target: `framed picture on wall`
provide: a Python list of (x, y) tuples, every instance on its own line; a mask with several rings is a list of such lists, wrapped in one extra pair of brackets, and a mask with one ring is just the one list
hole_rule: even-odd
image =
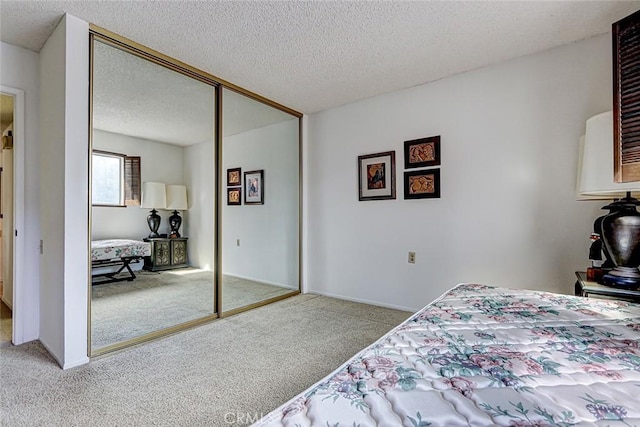
[(227, 205), (241, 205), (242, 203), (241, 199), (242, 187), (236, 187), (234, 188), (227, 188)]
[(440, 149), (440, 135), (430, 137), (407, 141), (404, 142), (404, 153), (405, 169), (416, 168), (431, 166), (437, 166), (441, 164)]
[(229, 168), (231, 169), (227, 169), (227, 186), (240, 186), (242, 185), (241, 180), (241, 168)]
[(264, 170), (257, 170), (253, 171), (244, 172), (244, 201), (245, 205), (260, 204), (264, 204)]
[(395, 174), (395, 151), (390, 151), (373, 154), (358, 156), (358, 167), (359, 201), (392, 199), (396, 199)]
[(440, 198), (440, 168), (407, 172), (404, 172), (404, 199)]

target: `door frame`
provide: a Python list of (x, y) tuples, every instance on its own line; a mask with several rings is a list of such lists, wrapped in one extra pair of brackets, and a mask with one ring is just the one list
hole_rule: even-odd
[(24, 289), (21, 282), (25, 266), (25, 247), (24, 236), (25, 230), (24, 226), (25, 214), (25, 107), (25, 95), (23, 90), (1, 85), (0, 92), (14, 97), (13, 127), (14, 131), (13, 166), (13, 208), (14, 230), (9, 231), (14, 234), (13, 243), (13, 275), (12, 342), (16, 345), (24, 343), (24, 323), (26, 315)]

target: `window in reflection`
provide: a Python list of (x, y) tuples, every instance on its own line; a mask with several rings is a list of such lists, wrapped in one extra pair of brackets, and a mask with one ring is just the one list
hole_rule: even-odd
[(124, 156), (97, 152), (94, 151), (92, 158), (93, 171), (92, 188), (92, 201), (94, 205), (98, 204), (107, 205), (124, 205), (123, 193), (124, 167)]

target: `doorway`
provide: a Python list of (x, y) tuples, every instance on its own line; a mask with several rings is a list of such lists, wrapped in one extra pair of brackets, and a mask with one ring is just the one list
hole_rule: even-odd
[(13, 338), (13, 321), (12, 317), (14, 285), (13, 265), (14, 250), (13, 233), (14, 228), (13, 211), (14, 157), (13, 152), (14, 114), (15, 105), (14, 96), (2, 93), (0, 97), (0, 131), (2, 136), (0, 148), (0, 258), (0, 347), (10, 346)]

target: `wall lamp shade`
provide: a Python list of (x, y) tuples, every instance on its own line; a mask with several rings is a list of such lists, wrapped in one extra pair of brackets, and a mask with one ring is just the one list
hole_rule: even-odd
[(578, 161), (577, 200), (609, 200), (624, 197), (627, 191), (640, 192), (640, 182), (624, 183), (618, 183), (614, 181), (613, 127), (613, 113), (609, 111), (589, 118), (586, 123), (586, 134), (580, 138), (580, 144)]
[(173, 211), (172, 215), (169, 217), (169, 221), (171, 228), (170, 237), (176, 238), (180, 237), (179, 229), (182, 223), (182, 219), (177, 210), (188, 210), (187, 195), (187, 190), (185, 186), (181, 185), (168, 185), (166, 188), (167, 200), (167, 204), (166, 208)]
[(141, 208), (161, 209), (165, 209), (167, 205), (166, 188), (165, 183), (153, 182), (144, 182), (143, 186)]
[(187, 190), (186, 186), (180, 185), (167, 185), (166, 188), (166, 209), (171, 210), (188, 210), (187, 197)]
[(148, 237), (151, 238), (155, 238), (159, 237), (158, 230), (161, 222), (161, 218), (157, 213), (157, 209), (165, 209), (167, 204), (166, 197), (166, 189), (164, 183), (154, 182), (144, 182), (143, 186), (141, 208), (150, 208), (152, 213), (146, 218), (151, 232)]
[(640, 215), (637, 211), (638, 200), (630, 196), (632, 192), (640, 192), (640, 182), (622, 183), (614, 183), (613, 124), (613, 112), (606, 112), (587, 119), (585, 136), (580, 140), (580, 154), (578, 162), (578, 174), (577, 191), (579, 200), (600, 199), (620, 199), (602, 208), (609, 210), (609, 214), (596, 219), (594, 226), (594, 234), (600, 234), (604, 245), (603, 250), (608, 259), (611, 258), (614, 268), (602, 277), (605, 284), (615, 286), (636, 287), (640, 286), (640, 221)]

